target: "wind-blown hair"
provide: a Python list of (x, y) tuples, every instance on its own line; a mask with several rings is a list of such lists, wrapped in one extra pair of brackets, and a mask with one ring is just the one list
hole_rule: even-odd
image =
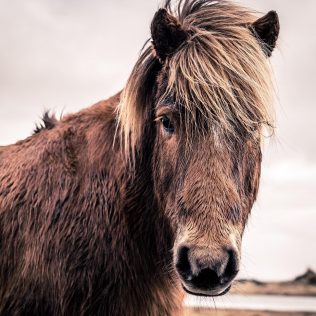
[(269, 60), (267, 56), (268, 47), (257, 37), (251, 26), (258, 17), (251, 11), (228, 1), (198, 0), (187, 0), (178, 2), (176, 6), (172, 8), (169, 0), (166, 4), (165, 9), (178, 20), (182, 28), (188, 35), (187, 40), (170, 56), (163, 62), (159, 61), (152, 47), (147, 45), (136, 64), (121, 97), (119, 108), (119, 127), (125, 147), (129, 151), (134, 151), (143, 130), (144, 119), (153, 111), (154, 89), (157, 74), (163, 66), (168, 73), (167, 86), (161, 100), (171, 97), (185, 111), (185, 129), (204, 131), (205, 127), (211, 129), (217, 126), (233, 137), (240, 135), (240, 129), (249, 134), (263, 126), (273, 127), (273, 88)]

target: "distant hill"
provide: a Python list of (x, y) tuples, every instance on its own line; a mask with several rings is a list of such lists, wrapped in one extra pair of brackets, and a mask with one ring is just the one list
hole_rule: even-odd
[(232, 290), (232, 293), (239, 294), (250, 294), (283, 295), (313, 296), (316, 296), (316, 274), (313, 270), (309, 269), (303, 274), (298, 276), (291, 281), (279, 282), (263, 282), (256, 280), (244, 280), (246, 279), (236, 281)]
[(299, 276), (294, 279), (294, 282), (297, 282), (309, 285), (313, 285), (316, 286), (316, 274), (313, 270), (309, 269), (305, 272), (305, 273)]

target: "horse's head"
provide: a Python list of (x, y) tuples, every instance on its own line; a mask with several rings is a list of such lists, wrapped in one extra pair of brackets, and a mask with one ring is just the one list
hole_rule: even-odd
[[(125, 92), (125, 103), (135, 105), (121, 108), (121, 119), (124, 124), (126, 139), (131, 149), (137, 144), (137, 134), (144, 138), (144, 128), (137, 123), (142, 116), (153, 129), (154, 141), (151, 161), (156, 195), (161, 208), (169, 219), (175, 234), (174, 249), (174, 264), (185, 290), (196, 295), (220, 295), (228, 290), (239, 269), (241, 240), (247, 219), (257, 194), (260, 174), (261, 154), (261, 136), (263, 125), (270, 125), (271, 85), (268, 61), (277, 40), (279, 28), (276, 12), (270, 12), (262, 18), (257, 19), (245, 9), (225, 1), (185, 1), (177, 15), (172, 15), (170, 8), (162, 9), (157, 12), (152, 23), (152, 50), (147, 50), (135, 68)], [(150, 93), (144, 94), (149, 85), (153, 87)]]

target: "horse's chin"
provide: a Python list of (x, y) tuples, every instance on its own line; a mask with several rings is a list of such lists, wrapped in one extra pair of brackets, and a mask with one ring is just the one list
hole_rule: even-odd
[(217, 290), (208, 290), (190, 289), (183, 284), (182, 283), (183, 290), (187, 293), (191, 295), (197, 296), (210, 297), (215, 297), (222, 296), (226, 294), (230, 291), (231, 287), (231, 285), (229, 285), (226, 289), (222, 290), (223, 289)]

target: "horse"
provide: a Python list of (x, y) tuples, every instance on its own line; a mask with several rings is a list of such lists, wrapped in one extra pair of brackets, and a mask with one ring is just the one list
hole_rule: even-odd
[(117, 315), (140, 316), (180, 315), (185, 292), (200, 296), (214, 297), (227, 293), (239, 270), (242, 235), (258, 191), (261, 160), (261, 144), (265, 129), (274, 130), (273, 100), (274, 94), (269, 58), (276, 45), (279, 32), (278, 14), (272, 11), (260, 17), (252, 11), (230, 1), (196, 0), (184, 0), (177, 3), (168, 2), (155, 13), (151, 25), (151, 38), (143, 49), (123, 90), (108, 99), (73, 114), (69, 114), (58, 119), (53, 115), (46, 113), (41, 124), (31, 136), (14, 144), (0, 147), (0, 315)]

